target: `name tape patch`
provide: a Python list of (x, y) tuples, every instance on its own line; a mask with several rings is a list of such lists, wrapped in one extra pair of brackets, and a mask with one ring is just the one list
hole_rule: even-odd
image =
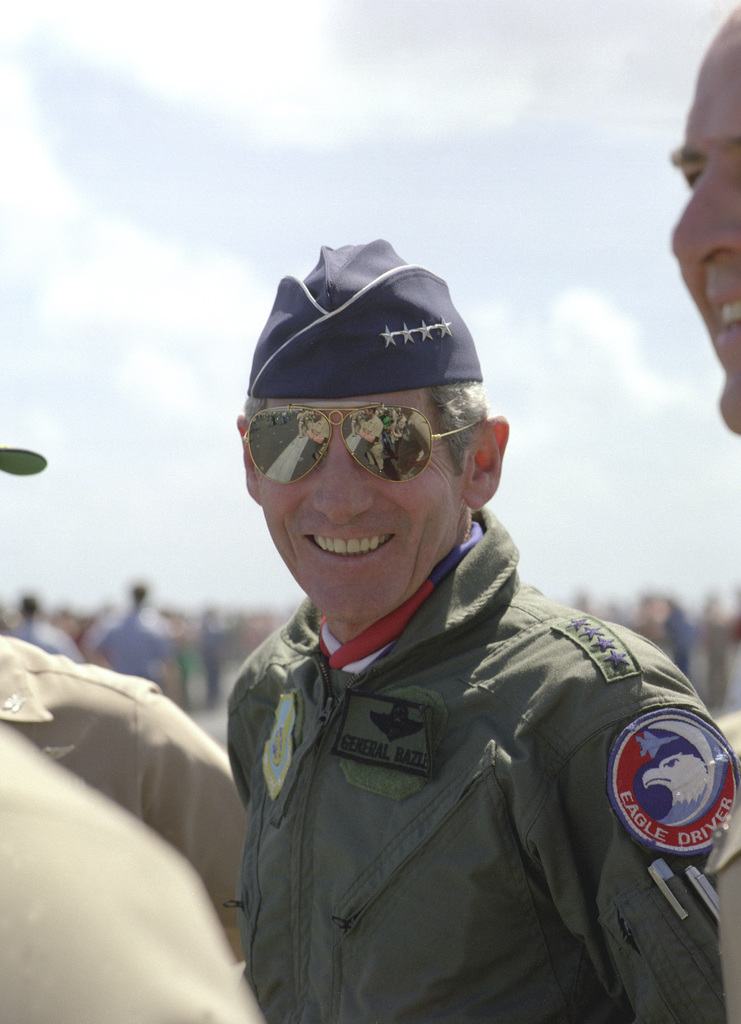
[(430, 740), (426, 705), (396, 696), (383, 696), (348, 692), (345, 699), (343, 715), (332, 749), (333, 754), (362, 764), (389, 769), (428, 778), (431, 770)]
[(657, 709), (639, 717), (625, 729), (613, 745), (608, 765), (608, 795), (614, 811), (632, 837), (650, 849), (685, 855), (704, 854), (711, 849), (714, 832), (725, 820), (730, 812), (739, 782), (739, 773), (735, 755), (724, 737), (706, 722), (691, 712), (678, 709)]

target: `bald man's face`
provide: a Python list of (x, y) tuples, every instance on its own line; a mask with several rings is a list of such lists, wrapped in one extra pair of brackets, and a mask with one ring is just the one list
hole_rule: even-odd
[(724, 27), (711, 46), (700, 71), (694, 102), (688, 117), (685, 142), (674, 158), (692, 189), (692, 195), (674, 231), (673, 246), (686, 284), (701, 314), (726, 377), (721, 397), (721, 411), (728, 427), (741, 434), (741, 15), (735, 15)]

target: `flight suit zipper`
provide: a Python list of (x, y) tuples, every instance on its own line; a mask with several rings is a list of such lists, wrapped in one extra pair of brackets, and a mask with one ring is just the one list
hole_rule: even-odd
[[(299, 908), (307, 897), (306, 881), (303, 877), (305, 863), (303, 837), (310, 834), (306, 824), (311, 812), (310, 796), (313, 783), (316, 765), (321, 755), (321, 746), (327, 734), (329, 724), (343, 703), (346, 690), (359, 677), (355, 675), (338, 695), (333, 692), (328, 668), (324, 657), (320, 655), (317, 659), (325, 687), (326, 699), (314, 719), (311, 735), (306, 738), (308, 748), (297, 768), (288, 798), (292, 799), (297, 789), (298, 775), (302, 776), (301, 794), (292, 828), (295, 839), (294, 853), (290, 867), (293, 891), (291, 903), (297, 909), (297, 918), (292, 929), (293, 939), (294, 976), (296, 980), (297, 1007), (303, 1006), (309, 989), (308, 965), (311, 946), (311, 914), (305, 916)], [(300, 1020), (302, 1011), (297, 1011), (295, 1019)], [(286, 812), (283, 806), (281, 817)]]

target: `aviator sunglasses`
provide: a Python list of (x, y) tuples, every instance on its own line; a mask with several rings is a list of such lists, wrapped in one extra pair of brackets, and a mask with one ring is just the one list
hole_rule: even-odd
[(338, 426), (346, 448), (358, 464), (376, 477), (386, 481), (405, 482), (413, 479), (422, 473), (430, 461), (433, 442), (470, 428), (471, 424), (444, 433), (434, 434), (427, 418), (422, 412), (412, 407), (381, 403), (346, 409), (325, 410), (299, 405), (269, 408), (256, 413), (251, 420), (243, 440), (248, 447), (253, 463), (261, 474), (273, 482), (290, 483), (303, 478), (322, 460), (329, 446), (333, 428)]

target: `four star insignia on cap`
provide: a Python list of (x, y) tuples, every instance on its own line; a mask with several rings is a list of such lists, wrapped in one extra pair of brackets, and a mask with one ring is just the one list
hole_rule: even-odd
[(433, 339), (432, 330), (439, 330), (441, 338), (447, 335), (452, 337), (451, 326), (451, 322), (447, 321), (443, 318), (441, 322), (429, 325), (423, 320), (421, 326), (416, 328), (408, 328), (405, 322), (401, 330), (394, 331), (390, 331), (387, 324), (385, 330), (380, 336), (385, 340), (385, 348), (397, 344), (396, 339), (398, 337), (403, 338), (403, 344), (414, 343), (415, 339), (414, 334), (420, 334), (419, 340)]
[[(404, 261), (386, 240), (378, 239), (368, 244), (343, 246), (337, 249), (322, 245), (318, 262), (303, 281), (291, 275), (281, 279), (272, 310), (257, 342), (250, 376), (249, 395), (258, 398), (345, 398), (362, 394), (382, 394), (483, 379), (474, 341), (465, 323), (453, 305), (446, 282), (423, 266)], [(377, 358), (383, 345), (386, 357)]]

